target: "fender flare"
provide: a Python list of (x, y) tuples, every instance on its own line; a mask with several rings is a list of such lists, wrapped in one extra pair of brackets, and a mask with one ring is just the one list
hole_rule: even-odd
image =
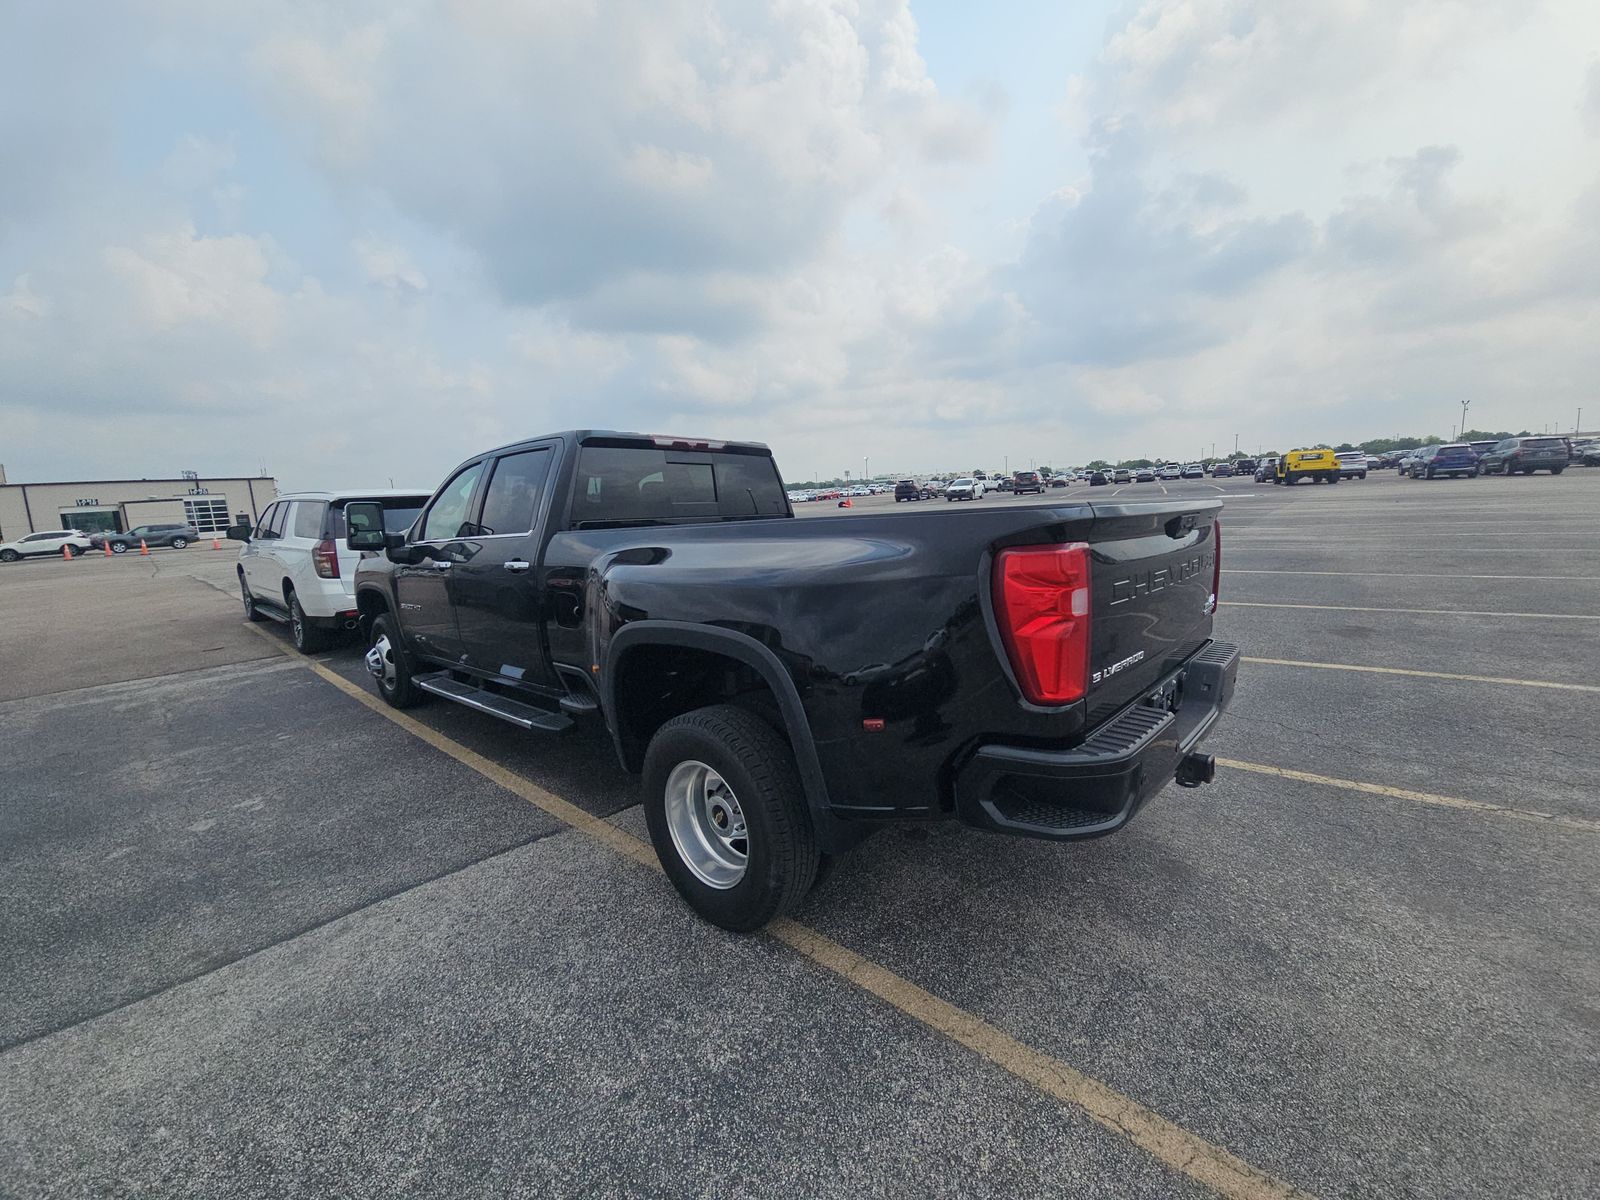
[(769, 687), (777, 701), (794, 754), (807, 800), (822, 832), (830, 813), (826, 784), (808, 720), (793, 679), (773, 650), (750, 636), (734, 630), (670, 620), (646, 619), (626, 623), (612, 636), (607, 646), (604, 671), (600, 680), (601, 701), (619, 758), (626, 768), (627, 758), (624, 748), (616, 692), (617, 665), (631, 648), (646, 645), (672, 645), (707, 651), (729, 657), (750, 666)]

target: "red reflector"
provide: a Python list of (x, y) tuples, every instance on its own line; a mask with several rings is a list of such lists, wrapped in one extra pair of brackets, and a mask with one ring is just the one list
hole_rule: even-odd
[(315, 546), (312, 553), (315, 573), (322, 578), (335, 579), (340, 578), (340, 573), (336, 543), (330, 539), (324, 539)]
[(884, 719), (878, 718), (869, 718), (863, 720), (863, 729), (870, 732), (876, 732), (884, 730), (885, 724)]
[(1061, 705), (1076, 701), (1085, 694), (1087, 685), (1090, 622), (1089, 555), (1086, 542), (1061, 545), (1014, 548), (1002, 551), (996, 561), (993, 579), (993, 598), (1000, 633), (1025, 698), (1036, 705)]

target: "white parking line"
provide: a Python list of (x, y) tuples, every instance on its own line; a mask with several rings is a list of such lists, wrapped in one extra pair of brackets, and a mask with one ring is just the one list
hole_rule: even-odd
[(1506, 817), (1594, 833), (1600, 832), (1600, 822), (1590, 818), (1570, 816), (1467, 799), (1315, 774), (1302, 771), (1217, 757), (1217, 766), (1385, 797)]
[(1429, 609), (1370, 606), (1357, 606), (1262, 602), (1223, 601), (1225, 607), (1240, 607), (1335, 611), (1378, 612), (1423, 615), (1441, 615), (1475, 617), (1487, 617), (1600, 620), (1600, 614), (1567, 614), (1466, 610)]
[(1581, 582), (1585, 584), (1600, 584), (1600, 574), (1420, 574), (1415, 571), (1302, 571), (1292, 566), (1282, 566), (1273, 571), (1253, 571), (1237, 566), (1224, 566), (1221, 574), (1321, 574), (1327, 574), (1336, 578), (1369, 579), (1514, 579), (1518, 582), (1529, 581), (1533, 579), (1556, 579), (1567, 582)]
[(1244, 656), (1240, 661), (1251, 664), (1378, 674), (1545, 689), (1600, 694), (1600, 686), (1508, 677), (1491, 677), (1402, 668)]

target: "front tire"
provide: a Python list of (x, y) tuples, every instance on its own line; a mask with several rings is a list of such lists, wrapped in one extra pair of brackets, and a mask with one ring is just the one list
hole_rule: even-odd
[(171, 549), (180, 550), (186, 548), (189, 543), (187, 539), (182, 537), (174, 537), (170, 543)]
[(369, 645), (365, 660), (368, 669), (374, 678), (380, 695), (392, 708), (405, 709), (413, 707), (426, 698), (426, 694), (415, 686), (411, 670), (403, 651), (400, 647), (398, 633), (391, 616), (385, 612), (371, 621)]
[(652, 842), (664, 871), (686, 903), (708, 922), (734, 932), (756, 932), (789, 910), (807, 893), (818, 871), (820, 855), (797, 768), (787, 740), (751, 712), (729, 705), (714, 705), (676, 717), (657, 730), (646, 753), (643, 776), (643, 807)]
[(238, 576), (240, 585), (245, 619), (250, 622), (258, 622), (264, 619), (263, 615), (259, 610), (242, 572)]
[(0, 562), (11, 563), (19, 561), (22, 556), (19, 552), (11, 549), (0, 551)]
[(119, 555), (127, 553), (128, 549), (127, 543), (121, 542), (113, 542), (111, 546), (113, 554)]

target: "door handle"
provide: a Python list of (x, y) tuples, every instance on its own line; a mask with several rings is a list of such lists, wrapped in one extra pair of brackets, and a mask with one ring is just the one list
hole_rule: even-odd
[(519, 574), (527, 572), (530, 568), (531, 564), (527, 561), (519, 560), (506, 560), (502, 565), (508, 571), (515, 574)]
[(435, 570), (448, 570), (452, 565), (452, 561), (445, 559), (433, 559), (431, 564)]

